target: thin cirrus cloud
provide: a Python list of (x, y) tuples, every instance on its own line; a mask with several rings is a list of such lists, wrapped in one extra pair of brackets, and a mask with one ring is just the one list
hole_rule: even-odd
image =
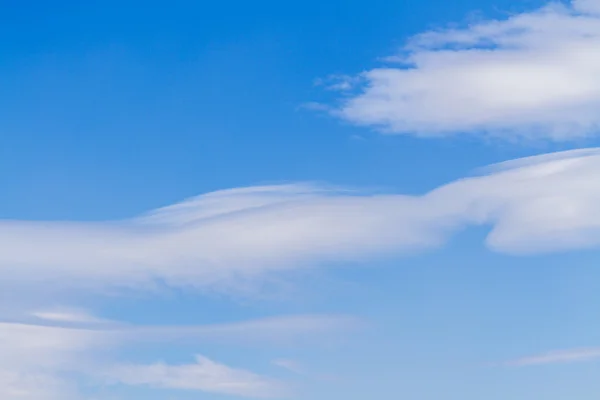
[(466, 133), (513, 139), (562, 141), (587, 137), (598, 134), (600, 123), (600, 6), (600, 0), (575, 0), (567, 4), (553, 2), (538, 10), (513, 15), (506, 20), (481, 20), (462, 29), (442, 29), (422, 33), (410, 39), (400, 53), (387, 58), (387, 66), (371, 69), (357, 76), (337, 78), (331, 89), (345, 91), (348, 95), (333, 113), (353, 123), (380, 128), (383, 132), (431, 137)]
[(512, 161), (485, 169), (482, 174), (463, 178), (437, 188), (421, 196), (390, 194), (369, 194), (309, 185), (290, 185), (244, 188), (211, 193), (128, 220), (104, 223), (7, 221), (0, 222), (0, 272), (5, 282), (53, 281), (57, 285), (118, 285), (143, 286), (159, 279), (170, 285), (199, 287), (235, 285), (238, 281), (260, 278), (278, 271), (314, 265), (345, 262), (358, 262), (369, 258), (416, 251), (441, 245), (454, 233), (469, 226), (482, 225), (491, 227), (485, 243), (494, 251), (516, 254), (552, 252), (595, 247), (600, 245), (600, 186), (595, 184), (600, 177), (600, 149), (591, 148), (551, 154)]
[[(275, 331), (278, 337), (313, 337), (348, 329), (350, 318), (341, 316), (304, 316), (277, 317), (225, 324), (183, 327), (145, 327), (131, 326), (115, 323), (109, 329), (102, 325), (96, 329), (11, 322), (0, 322), (0, 399), (53, 400), (77, 400), (85, 398), (78, 388), (78, 378), (84, 377), (100, 384), (120, 384), (130, 386), (144, 386), (170, 390), (187, 390), (236, 395), (246, 397), (281, 397), (289, 392), (285, 383), (242, 369), (228, 366), (202, 356), (196, 356), (196, 363), (178, 365), (157, 362), (145, 365), (112, 360), (119, 349), (128, 348), (143, 341), (149, 341), (163, 345), (175, 339), (189, 338), (198, 343), (212, 342), (216, 337), (237, 343), (244, 335), (274, 343), (269, 332)], [(87, 318), (79, 322), (86, 327), (89, 318), (106, 321), (86, 313)], [(49, 321), (60, 323), (63, 319)]]
[(190, 364), (172, 365), (161, 363), (146, 365), (131, 365), (125, 364), (116, 366), (107, 371), (107, 376), (117, 382), (132, 385), (168, 389), (196, 390), (200, 391), (249, 397), (262, 398), (285, 397), (288, 391), (281, 383), (276, 381), (245, 370), (233, 368), (216, 362), (198, 354), (195, 358), (195, 363)]
[(96, 317), (85, 310), (74, 308), (54, 308), (50, 309), (47, 309), (35, 311), (31, 313), (31, 316), (43, 321), (46, 321), (62, 323), (78, 323), (95, 325), (98, 324), (110, 324), (114, 322), (112, 321)]
[(578, 349), (573, 349), (561, 351), (557, 351), (516, 359), (505, 363), (506, 366), (512, 366), (517, 367), (543, 365), (582, 362), (596, 360), (600, 359), (600, 348), (582, 348)]

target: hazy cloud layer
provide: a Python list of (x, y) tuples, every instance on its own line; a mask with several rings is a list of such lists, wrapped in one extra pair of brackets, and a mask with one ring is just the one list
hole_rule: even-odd
[[(186, 338), (198, 343), (211, 343), (216, 339), (238, 342), (247, 336), (273, 343), (273, 337), (313, 337), (350, 328), (352, 319), (347, 317), (325, 316), (289, 316), (226, 324), (184, 327), (151, 327), (125, 326), (115, 323), (112, 328), (101, 327), (97, 329), (42, 325), (8, 322), (0, 322), (0, 398), (10, 400), (78, 400), (85, 397), (78, 392), (78, 379), (87, 378), (96, 382), (110, 384), (119, 383), (131, 386), (146, 386), (164, 389), (184, 389), (251, 397), (279, 397), (288, 392), (285, 384), (239, 368), (230, 367), (201, 356), (196, 356), (196, 364), (171, 365), (161, 362), (149, 364), (124, 364), (113, 359), (118, 349), (127, 348), (144, 341), (163, 344), (173, 340)], [(85, 323), (91, 318), (106, 321), (86, 314)]]
[(287, 391), (281, 383), (272, 380), (251, 372), (226, 366), (202, 356), (197, 356), (194, 364), (170, 365), (163, 363), (157, 363), (149, 365), (119, 365), (110, 369), (107, 375), (116, 381), (130, 385), (139, 385), (158, 388), (194, 390), (248, 397), (268, 398), (285, 396)]

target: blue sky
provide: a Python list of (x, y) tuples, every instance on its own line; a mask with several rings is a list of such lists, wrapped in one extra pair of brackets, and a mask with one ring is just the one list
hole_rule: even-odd
[(211, 3), (182, 1), (151, 2), (1, 2), (0, 43), (0, 186), (0, 398), (14, 400), (224, 399), (231, 398), (470, 400), (594, 399), (599, 390), (600, 326), (597, 321), (599, 287), (600, 191), (595, 184), (600, 174), (599, 128), (600, 82), (600, 1), (586, 0), (551, 4), (541, 1), (309, 1), (295, 4), (271, 1)]

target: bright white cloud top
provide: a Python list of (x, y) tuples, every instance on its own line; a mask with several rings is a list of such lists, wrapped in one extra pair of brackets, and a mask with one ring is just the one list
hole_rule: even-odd
[(0, 272), (13, 282), (45, 279), (66, 280), (71, 285), (145, 285), (158, 278), (173, 286), (229, 286), (247, 279), (256, 279), (270, 272), (316, 264), (360, 261), (366, 258), (413, 251), (440, 245), (454, 232), (469, 226), (482, 225), (491, 227), (485, 243), (493, 250), (508, 253), (535, 253), (587, 248), (600, 244), (600, 149), (583, 149), (514, 161), (488, 168), (486, 174), (464, 178), (440, 187), (421, 196), (408, 196), (392, 194), (365, 194), (307, 185), (291, 185), (244, 188), (211, 193), (128, 220), (103, 223), (0, 221)]
[(426, 32), (413, 37), (398, 55), (389, 57), (390, 66), (365, 71), (359, 78), (342, 79), (334, 88), (345, 90), (358, 84), (358, 92), (350, 96), (335, 113), (354, 123), (378, 127), (384, 132), (425, 136), (443, 136), (461, 133), (469, 133), (514, 139), (565, 141), (599, 134), (600, 123), (600, 0), (576, 0), (568, 5), (553, 3), (536, 11), (515, 15), (505, 20), (484, 20), (462, 29), (451, 29)]

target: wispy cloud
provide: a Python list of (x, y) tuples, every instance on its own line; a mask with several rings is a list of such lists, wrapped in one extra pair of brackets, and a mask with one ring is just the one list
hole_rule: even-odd
[(567, 5), (554, 2), (538, 10), (514, 15), (504, 20), (482, 20), (463, 29), (447, 29), (425, 32), (412, 38), (398, 54), (387, 58), (387, 65), (361, 74), (362, 83), (357, 84), (355, 79), (342, 78), (338, 86), (346, 91), (351, 83), (355, 90), (334, 113), (354, 123), (378, 127), (384, 132), (425, 136), (438, 136), (468, 132), (508, 138), (545, 139), (561, 141), (599, 134), (600, 116), (597, 111), (600, 101), (600, 17), (598, 0), (576, 0)]
[(110, 369), (106, 375), (112, 380), (129, 385), (140, 385), (158, 388), (196, 390), (207, 392), (262, 398), (283, 397), (288, 393), (284, 385), (276, 381), (245, 370), (233, 368), (219, 363), (202, 356), (196, 356), (196, 362), (192, 364), (170, 365), (163, 363), (157, 363), (149, 365), (119, 365)]
[[(203, 357), (197, 357), (196, 364), (170, 365), (159, 362), (147, 365), (113, 361), (120, 348), (129, 348), (146, 341), (162, 344), (171, 342), (175, 339), (189, 338), (195, 342), (209, 343), (215, 340), (228, 340), (234, 344), (249, 337), (273, 344), (273, 338), (299, 337), (319, 337), (348, 328), (351, 318), (330, 316), (289, 316), (216, 325), (173, 327), (141, 327), (114, 323), (110, 328), (100, 325), (94, 329), (88, 328), (55, 326), (0, 322), (0, 395), (1, 399), (52, 400), (78, 400), (84, 397), (78, 393), (77, 377), (86, 376), (98, 382), (118, 382), (128, 385), (145, 385), (167, 389), (183, 389), (232, 394), (250, 397), (270, 397), (283, 395), (286, 391), (284, 383), (244, 370), (227, 366)], [(78, 322), (88, 326), (88, 320)]]
[(505, 365), (518, 367), (523, 366), (528, 366), (552, 364), (582, 362), (600, 359), (600, 348), (583, 348), (579, 349), (573, 349), (562, 351), (557, 351), (531, 356), (525, 357), (510, 361), (505, 363)]
[(235, 189), (208, 194), (128, 220), (103, 223), (0, 221), (0, 273), (3, 285), (30, 284), (83, 287), (127, 286), (143, 288), (159, 279), (172, 286), (215, 288), (234, 288), (241, 282), (258, 281), (281, 271), (309, 266), (363, 261), (371, 258), (416, 251), (442, 245), (452, 233), (472, 225), (489, 225), (491, 229), (486, 241), (492, 250), (516, 254), (559, 251), (600, 246), (600, 187), (594, 183), (600, 178), (600, 149), (584, 149), (517, 160), (486, 169), (483, 174), (454, 181), (420, 196), (362, 193), (309, 185), (288, 185)]
[(101, 352), (108, 344), (107, 338), (103, 337), (92, 331), (33, 325), (9, 323), (0, 323), (0, 398), (12, 400), (72, 400), (79, 399), (76, 384), (61, 377), (65, 371), (77, 371), (88, 364), (93, 350)]
[(5, 369), (0, 369), (0, 398), (8, 400), (78, 400), (79, 398), (72, 386), (60, 379), (52, 375), (43, 373), (28, 373), (26, 374)]
[(31, 315), (36, 318), (45, 321), (63, 323), (86, 324), (102, 324), (115, 323), (112, 321), (97, 317), (85, 310), (74, 308), (52, 308), (48, 309), (45, 309), (32, 312)]

